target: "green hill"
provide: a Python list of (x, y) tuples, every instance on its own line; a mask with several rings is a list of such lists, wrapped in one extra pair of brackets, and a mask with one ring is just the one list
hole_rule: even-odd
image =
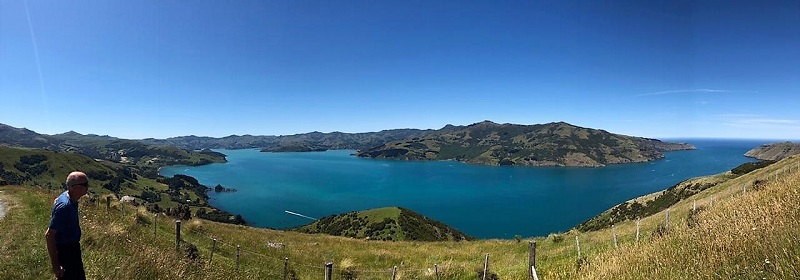
[(359, 151), (358, 156), (363, 157), (414, 160), (455, 160), (469, 163), (493, 165), (569, 166), (600, 166), (611, 164), (628, 163), (649, 161), (665, 157), (662, 152), (675, 150), (694, 149), (693, 145), (662, 142), (658, 140), (614, 134), (601, 130), (578, 127), (564, 122), (533, 125), (499, 124), (487, 121), (466, 126), (449, 126), (423, 136), (402, 141), (391, 142), (375, 148)]
[(38, 187), (59, 192), (64, 189), (63, 183), (66, 175), (73, 171), (79, 170), (87, 174), (91, 181), (91, 185), (89, 199), (97, 199), (113, 194), (115, 200), (127, 195), (139, 199), (136, 203), (146, 206), (154, 211), (170, 212), (176, 216), (195, 214), (209, 219), (241, 224), (245, 222), (242, 218), (213, 208), (208, 205), (208, 187), (200, 184), (191, 176), (177, 175), (172, 178), (150, 178), (141, 175), (143, 170), (140, 166), (90, 158), (82, 155), (38, 149), (16, 148), (0, 146), (0, 185), (22, 185)]
[(383, 208), (333, 215), (321, 218), (309, 224), (292, 229), (292, 230), (305, 233), (322, 233), (331, 235), (374, 240), (440, 241), (457, 240), (469, 240), (473, 239), (458, 230), (438, 221), (426, 217), (420, 214), (404, 208), (392, 207)]
[(121, 139), (109, 136), (85, 135), (74, 132), (52, 135), (39, 134), (29, 130), (16, 128), (0, 123), (0, 146), (5, 146), (42, 149), (84, 155), (94, 159), (100, 159), (113, 162), (136, 166), (141, 175), (151, 178), (156, 178), (158, 167), (169, 165), (200, 165), (217, 162), (225, 162), (225, 155), (208, 150), (199, 151), (182, 149), (171, 146), (147, 144), (140, 141)]

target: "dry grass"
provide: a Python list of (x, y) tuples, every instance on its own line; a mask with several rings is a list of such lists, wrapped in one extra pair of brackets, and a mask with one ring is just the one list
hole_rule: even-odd
[[(391, 279), (393, 267), (397, 266), (397, 279), (434, 279), (434, 263), (440, 279), (475, 279), (487, 252), (490, 256), (489, 270), (503, 279), (527, 279), (528, 242), (511, 240), (482, 240), (466, 242), (403, 242), (373, 241), (244, 227), (194, 219), (182, 223), (182, 251), (175, 250), (175, 219), (159, 216), (153, 225), (153, 214), (127, 207), (124, 216), (118, 206), (107, 210), (104, 205), (85, 203), (81, 206), (84, 258), (89, 279), (282, 279), (285, 258), (289, 258), (288, 269), (298, 279), (320, 279), (323, 275), (325, 262), (334, 263), (333, 279)], [(636, 221), (627, 221), (615, 225), (619, 248), (614, 247), (611, 229), (585, 233), (572, 231), (537, 239), (537, 270), (541, 279), (658, 279), (749, 278), (788, 279), (800, 277), (800, 225), (796, 220), (800, 215), (800, 177), (797, 173), (799, 159), (795, 157), (739, 178), (731, 179), (677, 204), (670, 209), (670, 231), (662, 237), (653, 237), (654, 230), (664, 223), (664, 212), (642, 219), (639, 243), (635, 239)], [(3, 187), (9, 211), (0, 224), (0, 279), (42, 279), (51, 277), (43, 236), (50, 214), (50, 204), (56, 194), (19, 187)], [(743, 196), (741, 186), (780, 170), (787, 170), (792, 165), (794, 170), (777, 181), (772, 178), (758, 191), (751, 189)], [(686, 222), (695, 199), (704, 210), (695, 215), (696, 224), (690, 228)], [(200, 259), (189, 260), (183, 251), (189, 243), (198, 246)], [(581, 253), (587, 262), (578, 269), (575, 236), (580, 239)], [(210, 257), (213, 238), (217, 239), (212, 261)], [(283, 248), (270, 247), (267, 243), (283, 243)], [(239, 245), (239, 268), (235, 265)], [(715, 202), (709, 205), (712, 194)]]

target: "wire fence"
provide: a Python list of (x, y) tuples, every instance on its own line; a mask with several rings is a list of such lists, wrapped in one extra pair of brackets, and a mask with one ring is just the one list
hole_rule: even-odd
[[(297, 269), (303, 269), (307, 271), (314, 271), (329, 280), (335, 275), (340, 276), (335, 279), (395, 279), (399, 274), (414, 275), (425, 275), (426, 279), (440, 279), (441, 275), (438, 264), (432, 264), (424, 268), (408, 268), (402, 265), (389, 267), (385, 269), (355, 269), (351, 267), (339, 268), (330, 260), (314, 264), (298, 262), (291, 259), (287, 256), (279, 257), (259, 252), (238, 244), (232, 244), (217, 236), (210, 236), (201, 232), (181, 233), (181, 220), (176, 220), (175, 234), (176, 250), (181, 251), (181, 243), (188, 241), (198, 244), (210, 244), (208, 259), (208, 265), (214, 263), (215, 252), (218, 260), (222, 252), (226, 252), (232, 258), (235, 251), (234, 268), (236, 272), (240, 271), (241, 260), (253, 258), (270, 263), (270, 269), (266, 270), (270, 279), (292, 279), (293, 275)], [(772, 180), (777, 181), (787, 173), (800, 172), (800, 161), (796, 165), (792, 165), (770, 172), (764, 172), (758, 179), (740, 182), (742, 186), (740, 190), (732, 189), (733, 193), (729, 197), (738, 193), (745, 195), (756, 190), (766, 181)], [(536, 241), (532, 240), (528, 245), (528, 266), (519, 268), (525, 271), (529, 279), (538, 279), (536, 261)], [(490, 271), (490, 254), (475, 257), (474, 262), (476, 266), (482, 264), (483, 270), (477, 273), (478, 279), (497, 279), (498, 275), (494, 274)], [(586, 239), (582, 244), (580, 239), (581, 233), (576, 233), (575, 238), (576, 259), (577, 269), (581, 269), (582, 263), (588, 263), (586, 254), (581, 254), (581, 244), (586, 245)], [(664, 218), (663, 226), (668, 232), (670, 224), (670, 208), (666, 208)], [(617, 231), (612, 224), (611, 229), (614, 248), (619, 248), (619, 243)], [(640, 220), (637, 218), (635, 238), (632, 242), (636, 246), (640, 241)], [(168, 217), (164, 215), (154, 214), (153, 225), (153, 233), (156, 238), (158, 227), (156, 224), (159, 216)], [(716, 198), (711, 194), (705, 202), (705, 207), (713, 207)], [(264, 247), (279, 248), (285, 248), (283, 243), (268, 242)], [(692, 212), (697, 211), (697, 199), (694, 199), (690, 208)], [(111, 208), (110, 196), (106, 198), (106, 207)], [(125, 208), (124, 203), (120, 203), (120, 211), (125, 215)]]

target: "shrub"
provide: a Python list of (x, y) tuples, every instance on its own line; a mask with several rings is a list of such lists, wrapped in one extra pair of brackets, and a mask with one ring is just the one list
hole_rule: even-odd
[(563, 241), (564, 239), (563, 235), (559, 234), (550, 234), (550, 238), (552, 239), (553, 243), (559, 243)]
[(197, 247), (193, 244), (190, 243), (186, 246), (185, 253), (186, 258), (192, 261), (195, 261), (199, 259), (199, 251)]
[(705, 207), (699, 207), (695, 209), (697, 210), (690, 211), (690, 212), (687, 218), (687, 225), (689, 228), (693, 228), (698, 224), (699, 220), (697, 215), (701, 212), (705, 210)]
[(478, 279), (497, 280), (499, 280), (500, 279), (498, 275), (497, 274), (490, 271), (487, 271), (485, 277), (484, 276), (483, 268), (481, 267), (482, 268), (477, 268), (476, 271)]
[(137, 224), (144, 225), (149, 225), (151, 222), (148, 217), (147, 217), (143, 214), (139, 212), (137, 212), (135, 216), (135, 221)]
[(654, 238), (661, 237), (667, 234), (668, 232), (667, 228), (662, 224), (660, 224), (653, 231), (651, 236)]

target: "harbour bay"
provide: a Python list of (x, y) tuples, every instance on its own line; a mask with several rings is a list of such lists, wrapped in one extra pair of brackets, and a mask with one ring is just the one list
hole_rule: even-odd
[(567, 230), (616, 204), (635, 197), (664, 189), (689, 178), (720, 173), (752, 160), (742, 155), (747, 151), (771, 140), (730, 140), (688, 139), (682, 140), (696, 146), (698, 150), (668, 152), (665, 158), (651, 162), (608, 166), (599, 168), (482, 166), (450, 161), (404, 161), (365, 159), (352, 156), (353, 151), (342, 150), (321, 152), (289, 153), (263, 153), (256, 150), (216, 150), (227, 155), (228, 162), (194, 167), (174, 166), (162, 168), (161, 175), (185, 174), (197, 178), (201, 183), (212, 187), (218, 184), (238, 190), (230, 193), (210, 193), (212, 206), (241, 215), (253, 226), (281, 229), (309, 223), (310, 219), (285, 213), (289, 211), (317, 218), (328, 215), (388, 206), (397, 206), (407, 208), (457, 228), (469, 235), (480, 238), (511, 238), (516, 235), (537, 236)]

